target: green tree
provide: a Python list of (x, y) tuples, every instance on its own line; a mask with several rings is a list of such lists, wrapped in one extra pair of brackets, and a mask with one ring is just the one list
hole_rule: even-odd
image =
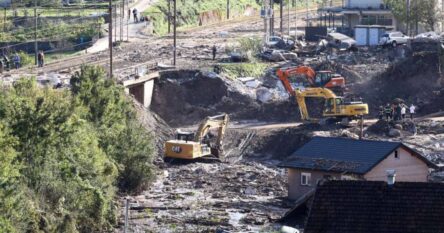
[(97, 136), (92, 125), (78, 116), (75, 104), (67, 91), (58, 91), (38, 88), (34, 80), (21, 80), (14, 85), (13, 89), (7, 92), (0, 102), (0, 115), (11, 129), (11, 133), (18, 141), (14, 148), (19, 152), (16, 160), (23, 166), (20, 170), (22, 179), (27, 191), (31, 193), (29, 198), (35, 211), (31, 207), (32, 217), (27, 227), (33, 231), (53, 231), (66, 224), (66, 219), (69, 217), (75, 225), (73, 232), (92, 232), (111, 228), (115, 221), (113, 200), (115, 191), (114, 184), (117, 174), (117, 170), (113, 163), (100, 148)]
[(107, 79), (104, 70), (98, 67), (85, 66), (71, 78), (72, 91), (78, 103), (85, 109), (84, 113), (84, 117), (93, 123), (97, 130), (100, 140), (100, 145), (107, 155), (115, 161), (119, 169), (119, 188), (123, 191), (127, 191), (132, 192), (140, 190), (147, 186), (153, 175), (153, 169), (152, 162), (154, 153), (152, 136), (141, 127), (137, 122), (136, 116), (132, 102), (125, 96), (123, 88), (115, 84), (113, 80)]
[(399, 22), (410, 25), (415, 25), (418, 23), (424, 24), (427, 30), (434, 31), (437, 23), (442, 20), (442, 12), (438, 6), (438, 0), (429, 0), (425, 1), (411, 0), (410, 3), (410, 14), (408, 14), (407, 5), (406, 0), (384, 0), (385, 4), (386, 4), (391, 8), (394, 15)]

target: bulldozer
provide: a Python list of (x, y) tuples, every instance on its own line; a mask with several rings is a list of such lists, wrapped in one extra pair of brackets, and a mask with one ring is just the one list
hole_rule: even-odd
[[(229, 117), (228, 114), (221, 114), (221, 115), (206, 117), (200, 124), (196, 132), (186, 132), (178, 130), (176, 135), (176, 139), (167, 141), (165, 144), (165, 160), (174, 159), (178, 159), (191, 160), (203, 157), (209, 157), (218, 158), (219, 160), (223, 160), (223, 150), (222, 148), (224, 135), (229, 121)], [(217, 135), (214, 141), (212, 135), (209, 131), (213, 129), (217, 129)]]
[[(315, 72), (313, 69), (307, 66), (299, 66), (297, 67), (281, 68), (277, 70), (277, 75), (281, 80), (286, 79), (290, 80), (297, 75), (304, 75), (309, 84), (310, 87), (323, 87), (328, 88), (332, 90), (336, 93), (343, 93), (345, 89), (345, 79), (340, 74), (336, 74), (329, 70)], [(296, 85), (299, 86), (306, 86), (304, 85)]]
[[(295, 87), (286, 76), (278, 76), (290, 96), (294, 96), (298, 104), (302, 121), (312, 123), (328, 124), (329, 123), (341, 122), (341, 124), (347, 125), (350, 121), (358, 119), (362, 120), (364, 115), (368, 115), (369, 111), (368, 108), (368, 104), (358, 101), (353, 100), (349, 101), (342, 97), (337, 96), (333, 91), (327, 88), (319, 87), (308, 88), (302, 87)], [(323, 118), (319, 119), (310, 117), (305, 100), (307, 98), (324, 98), (325, 103), (322, 114)]]

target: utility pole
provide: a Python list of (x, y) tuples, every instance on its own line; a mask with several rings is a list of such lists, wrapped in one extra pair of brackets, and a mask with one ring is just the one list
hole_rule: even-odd
[(129, 198), (127, 198), (129, 197), (125, 198), (125, 213), (124, 228), (124, 233), (127, 233), (128, 232), (129, 218)]
[(227, 19), (230, 19), (230, 0), (227, 0), (227, 10), (226, 8), (227, 12)]
[(171, 0), (167, 0), (168, 4), (168, 34), (172, 33), (171, 32)]
[(113, 76), (113, 53), (112, 49), (113, 45), (112, 33), (113, 27), (112, 23), (113, 19), (112, 15), (113, 11), (112, 4), (112, 0), (109, 0), (109, 25), (108, 32), (109, 36), (108, 40), (109, 46), (109, 57), (110, 61), (109, 72), (109, 78), (111, 79)]
[(269, 8), (268, 5), (268, 0), (264, 0), (262, 1), (263, 5), (263, 9), (264, 13), (263, 12), (264, 24), (264, 42), (268, 42), (268, 22), (269, 24), (268, 15)]
[(34, 17), (35, 23), (34, 21), (35, 26), (34, 31), (34, 36), (35, 44), (34, 42), (35, 56), (35, 65), (38, 65), (38, 49), (37, 32), (38, 27), (37, 4), (37, 0), (34, 0)]
[(280, 31), (282, 37), (283, 35), (283, 1), (285, 0), (281, 0), (280, 3)]
[(296, 0), (293, 0), (295, 11), (295, 21), (294, 19), (295, 23), (295, 41), (298, 41), (297, 30), (298, 32), (298, 11), (297, 4)]
[(4, 11), (4, 27), (3, 31), (6, 32), (6, 27), (7, 13), (7, 9), (5, 6)]
[(114, 41), (117, 42), (117, 21), (118, 23), (117, 18), (117, 3), (114, 7), (114, 21), (115, 19), (114, 24)]
[(407, 15), (406, 20), (406, 33), (409, 37), (410, 35), (410, 0), (406, 0), (406, 17)]
[(290, 11), (291, 5), (290, 0), (289, 0), (287, 8), (288, 14), (288, 36), (290, 37), (291, 28), (290, 21), (291, 20), (290, 17), (291, 17), (290, 15)]
[(173, 51), (173, 65), (176, 66), (176, 40), (177, 30), (176, 32), (177, 27), (176, 22), (177, 24), (177, 6), (176, 4), (177, 0), (173, 0), (174, 2), (173, 10), (174, 10), (173, 27), (174, 38)]
[(274, 34), (274, 0), (270, 0), (271, 18), (270, 16), (270, 36), (273, 36)]
[(127, 20), (127, 43), (129, 40), (129, 30), (130, 16), (131, 14), (129, 6), (129, 0), (126, 0), (127, 6), (129, 12)]
[(120, 22), (120, 35), (119, 37), (120, 41), (123, 41), (123, 19), (125, 11), (124, 12), (125, 4), (125, 0), (122, 0), (121, 6), (120, 17), (119, 16)]
[(306, 0), (306, 25), (309, 26), (309, 7), (308, 0)]

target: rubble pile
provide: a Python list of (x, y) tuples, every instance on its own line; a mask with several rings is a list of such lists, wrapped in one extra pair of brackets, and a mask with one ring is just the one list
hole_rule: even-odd
[(267, 227), (266, 225), (279, 219), (291, 206), (282, 200), (286, 194), (286, 177), (283, 169), (270, 168), (254, 162), (239, 164), (209, 163), (171, 164), (165, 164), (159, 172), (157, 181), (146, 191), (140, 195), (130, 198), (131, 207), (130, 214), (130, 232), (213, 232), (217, 231), (242, 232), (257, 232)]
[(425, 114), (441, 111), (444, 107), (444, 89), (442, 76), (440, 73), (440, 57), (435, 53), (429, 53), (412, 56), (392, 64), (385, 72), (372, 79), (353, 86), (353, 91), (364, 98), (369, 104), (370, 109), (374, 116), (377, 114), (379, 106), (389, 103), (396, 98), (404, 99), (408, 104), (412, 103), (418, 106), (418, 113)]
[(259, 95), (263, 97), (267, 95), (279, 96), (279, 93), (272, 93), (271, 91), (247, 86), (238, 81), (230, 81), (218, 76), (203, 75), (201, 71), (181, 71), (170, 71), (161, 73), (161, 79), (155, 83), (152, 106), (151, 104), (151, 110), (161, 116), (167, 123), (173, 127), (181, 127), (198, 123), (205, 117), (211, 115), (224, 112), (229, 113), (232, 120), (238, 120), (279, 121), (293, 121), (299, 119), (299, 114), (293, 101), (286, 99), (282, 101), (272, 101), (265, 103), (257, 100), (257, 92), (266, 92)]

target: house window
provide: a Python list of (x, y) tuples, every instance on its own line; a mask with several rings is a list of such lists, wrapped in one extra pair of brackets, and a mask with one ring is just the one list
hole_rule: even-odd
[(395, 159), (399, 159), (399, 154), (397, 150), (395, 150), (394, 155)]
[(310, 173), (301, 173), (301, 185), (309, 186), (310, 185), (311, 175)]

